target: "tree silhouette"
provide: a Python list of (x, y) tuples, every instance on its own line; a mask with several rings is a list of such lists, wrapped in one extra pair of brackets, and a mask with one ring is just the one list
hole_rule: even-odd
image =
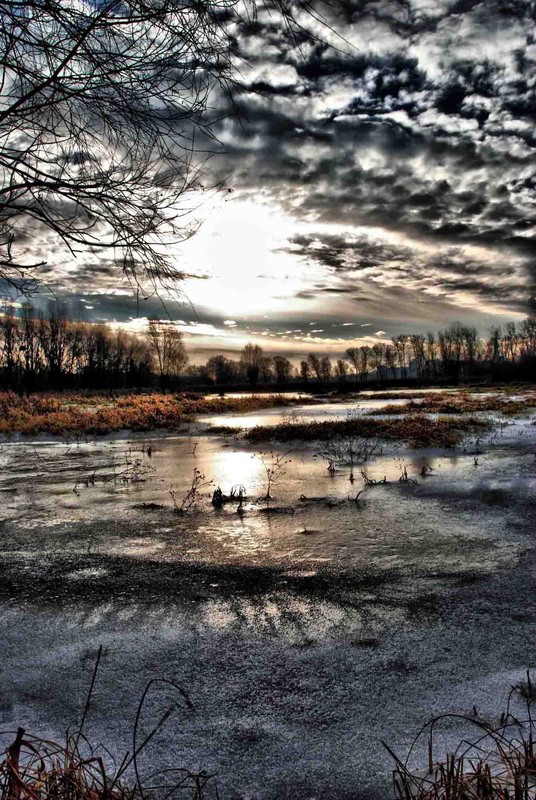
[(169, 376), (181, 374), (187, 365), (188, 360), (182, 334), (173, 322), (156, 318), (148, 319), (147, 332), (147, 339), (154, 356), (160, 378), (161, 387), (165, 388)]
[(241, 367), (251, 387), (255, 387), (257, 385), (264, 355), (262, 348), (259, 346), (248, 343), (241, 352), (240, 361)]

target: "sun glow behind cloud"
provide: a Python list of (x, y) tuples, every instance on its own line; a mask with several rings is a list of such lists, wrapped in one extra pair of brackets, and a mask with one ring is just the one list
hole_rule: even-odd
[[(183, 332), (193, 360), (198, 362), (217, 352), (238, 353), (249, 340), (262, 345), (268, 352), (300, 357), (314, 350), (340, 356), (349, 345), (371, 344), (404, 332), (425, 332), (465, 318), (465, 308), (484, 333), (495, 322), (524, 316), (500, 304), (501, 289), (524, 281), (522, 258), (510, 257), (508, 270), (503, 270), (500, 255), (491, 248), (469, 244), (453, 245), (381, 225), (321, 220), (312, 213), (299, 215), (268, 192), (241, 190), (224, 199), (222, 194), (209, 210), (199, 205), (205, 219), (195, 236), (173, 250), (175, 266), (185, 274), (182, 306), (170, 295), (171, 317)], [(94, 319), (111, 319), (105, 308), (123, 307), (123, 317), (111, 316), (118, 323), (142, 331), (150, 315), (168, 313), (165, 296), (163, 308), (151, 303), (127, 310), (131, 291), (128, 286), (110, 293), (106, 281), (101, 288), (84, 298), (85, 308), (92, 308)], [(481, 288), (494, 285), (495, 296), (487, 296)]]
[[(471, 309), (475, 314), (515, 318), (515, 312), (453, 285), (456, 277), (444, 264), (437, 268), (428, 266), (436, 259), (453, 257), (452, 247), (384, 227), (322, 222), (313, 218), (299, 218), (267, 195), (242, 192), (216, 205), (196, 235), (176, 251), (177, 266), (191, 276), (185, 279), (184, 292), (198, 319), (176, 320), (194, 351), (238, 351), (250, 340), (261, 344), (269, 351), (299, 354), (314, 350), (341, 354), (350, 343), (370, 343), (397, 333), (402, 308), (395, 304), (408, 294), (413, 305), (412, 317), (407, 316), (407, 325), (414, 326), (416, 319), (429, 328), (436, 328), (435, 317), (441, 313), (446, 323), (461, 317), (455, 307)], [(457, 249), (479, 275), (480, 267), (497, 256), (484, 246), (466, 245)], [(500, 279), (508, 283), (512, 273)], [(131, 324), (142, 325), (140, 317)], [(386, 302), (392, 296), (395, 302)]]
[(186, 280), (185, 291), (189, 300), (197, 307), (215, 309), (227, 320), (239, 316), (253, 317), (284, 312), (288, 307), (289, 300), (317, 278), (321, 279), (321, 271), (318, 267), (311, 269), (283, 250), (300, 229), (300, 224), (277, 206), (243, 197), (237, 197), (216, 208), (210, 219), (203, 224), (195, 237), (182, 247), (178, 259), (186, 264), (187, 271), (206, 277), (202, 280)]
[[(449, 285), (449, 279), (457, 276), (444, 266), (433, 268), (435, 258), (461, 256), (478, 267), (497, 261), (497, 253), (485, 247), (467, 244), (457, 248), (383, 227), (320, 222), (313, 219), (300, 219), (266, 197), (253, 198), (246, 193), (217, 207), (193, 239), (184, 244), (176, 257), (180, 266), (203, 280), (186, 278), (185, 293), (195, 307), (210, 310), (221, 315), (223, 324), (233, 327), (241, 321), (292, 313), (310, 315), (332, 308), (342, 315), (341, 322), (348, 323), (362, 312), (357, 301), (343, 297), (341, 287), (354, 280), (356, 289), (365, 284), (388, 288), (407, 288), (423, 296), (442, 298), (461, 307), (498, 315), (511, 314), (500, 302), (484, 302), (475, 292)], [(323, 258), (325, 241), (336, 237), (339, 242), (339, 264), (333, 265)], [(501, 276), (493, 276), (489, 281), (507, 286), (513, 281), (511, 271)], [(379, 255), (363, 265), (360, 254), (368, 248), (375, 248)], [(523, 260), (510, 257), (510, 265), (523, 281)], [(393, 259), (380, 252), (381, 248), (393, 250)], [(342, 293), (337, 297), (326, 297), (330, 291)], [(404, 259), (399, 258), (399, 252), (407, 252)]]

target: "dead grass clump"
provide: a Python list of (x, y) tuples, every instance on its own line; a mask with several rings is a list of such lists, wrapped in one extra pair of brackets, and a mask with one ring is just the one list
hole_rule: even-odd
[(522, 394), (528, 391), (534, 391), (534, 382), (527, 382), (523, 383), (489, 384), (480, 384), (464, 387), (474, 393), (490, 393), (488, 392), (500, 393), (504, 395), (517, 395)]
[(532, 680), (529, 671), (526, 672), (527, 680), (525, 681), (520, 681), (512, 687), (512, 690), (520, 695), (525, 701), (529, 705), (536, 701), (536, 686)]
[(354, 466), (361, 466), (372, 458), (381, 451), (379, 442), (372, 439), (359, 437), (349, 437), (347, 438), (335, 439), (329, 442), (314, 455), (326, 461), (328, 465), (327, 470), (332, 475), (335, 473), (338, 466), (346, 465), (350, 466), (350, 481), (354, 482)]
[(380, 485), (387, 485), (387, 479), (385, 475), (382, 479), (373, 479), (369, 477), (365, 470), (361, 470), (361, 475), (364, 482), (365, 487), (377, 486)]
[[(513, 687), (505, 710), (496, 725), (479, 718), (475, 708), (472, 715), (446, 714), (435, 718), (420, 731), (413, 744), (406, 759), (402, 761), (385, 745), (395, 761), (396, 766), (393, 775), (394, 793), (396, 800), (533, 800), (536, 796), (536, 728), (531, 713), (531, 700), (525, 697), (526, 705), (522, 720), (511, 712), (510, 706), (512, 695), (518, 691), (518, 687)], [(474, 731), (474, 735), (465, 737), (454, 751), (440, 760), (435, 760), (433, 751), (437, 730), (442, 722), (455, 721)], [(420, 772), (408, 767), (416, 745), (427, 738), (428, 764), (426, 769)]]
[(239, 397), (232, 397), (202, 396), (197, 398), (190, 407), (186, 407), (184, 400), (182, 402), (186, 412), (198, 414), (241, 413), (278, 407), (291, 407), (297, 405), (309, 405), (318, 404), (318, 400), (312, 397), (300, 398), (299, 400), (295, 397), (288, 397), (282, 394), (259, 394)]
[(490, 421), (475, 417), (454, 418), (450, 417), (441, 417), (430, 419), (422, 415), (410, 415), (402, 417), (378, 419), (368, 416), (336, 421), (316, 421), (305, 423), (293, 423), (270, 426), (256, 426), (245, 433), (244, 439), (254, 442), (271, 441), (328, 441), (336, 437), (357, 437), (404, 442), (412, 448), (430, 447), (453, 448), (461, 444), (468, 435), (483, 431), (491, 430), (493, 426)]
[[(148, 797), (164, 797), (168, 800), (184, 799), (191, 800), (207, 800), (218, 796), (213, 776), (202, 773), (197, 774), (181, 768), (169, 769), (160, 774), (151, 775), (143, 785), (136, 770), (136, 780), (128, 784), (122, 778), (128, 767), (132, 768), (133, 757), (126, 755), (118, 770), (113, 771), (106, 768), (105, 760), (112, 760), (109, 753), (100, 754), (92, 749), (85, 737), (67, 736), (65, 742), (53, 742), (27, 733), (23, 728), (18, 728), (12, 743), (0, 756), (0, 800), (142, 800)], [(138, 754), (143, 746), (143, 742), (138, 748)]]
[(238, 508), (242, 508), (247, 497), (247, 493), (245, 487), (239, 483), (231, 488), (230, 494), (225, 494), (219, 486), (214, 490), (211, 501), (213, 506), (216, 508), (223, 508), (226, 504), (238, 502)]
[(169, 492), (173, 502), (175, 512), (179, 514), (185, 514), (196, 510), (202, 489), (212, 485), (212, 480), (206, 480), (205, 476), (196, 466), (193, 470), (192, 483), (182, 498), (179, 498), (173, 486), (170, 487)]
[(448, 396), (438, 393), (428, 395), (418, 402), (412, 400), (404, 405), (388, 405), (367, 412), (372, 416), (385, 415), (404, 415), (414, 413), (457, 414), (494, 412), (509, 416), (515, 416), (533, 410), (536, 405), (536, 394), (531, 394), (521, 399), (509, 399), (505, 396), (476, 397), (466, 392), (462, 392)]
[(215, 425), (211, 425), (207, 428), (210, 434), (217, 435), (236, 435), (242, 433), (242, 428), (237, 426)]
[(295, 404), (297, 400), (279, 395), (260, 395), (230, 398), (208, 397), (189, 394), (129, 394), (111, 398), (100, 395), (66, 394), (35, 394), (22, 397), (10, 392), (0, 392), (0, 434), (16, 433), (32, 436), (40, 434), (59, 435), (103, 435), (122, 430), (145, 431), (166, 429), (176, 431), (200, 415), (243, 412)]
[(418, 484), (417, 480), (409, 475), (408, 472), (407, 464), (403, 461), (401, 459), (397, 459), (397, 467), (400, 474), (398, 479), (399, 483), (403, 483), (407, 484), (409, 483), (414, 484)]
[[(137, 756), (151, 738), (151, 734), (137, 747), (133, 755), (126, 754), (118, 769), (107, 769), (105, 762), (114, 760), (107, 751), (93, 750), (84, 735), (67, 735), (64, 742), (53, 742), (28, 733), (19, 727), (12, 742), (0, 756), (0, 800), (143, 800), (148, 797), (164, 797), (168, 800), (176, 800), (184, 798), (188, 800), (205, 800), (218, 797), (212, 776), (202, 772), (197, 774), (181, 768), (165, 770), (161, 773), (150, 775), (143, 783), (136, 762)], [(128, 783), (122, 780), (128, 769), (135, 774), (135, 779)]]
[[(112, 458), (110, 463), (94, 471), (77, 481), (73, 488), (73, 492), (79, 496), (81, 487), (89, 488), (96, 486), (97, 483), (136, 486), (149, 480), (155, 471), (153, 467), (143, 463), (143, 459), (130, 448), (128, 452), (118, 459)], [(152, 453), (152, 448), (148, 448), (147, 453)]]
[(376, 391), (370, 390), (362, 393), (360, 396), (361, 399), (372, 400), (389, 400), (402, 399), (413, 400), (417, 396), (419, 396), (419, 392), (414, 390), (402, 390), (398, 391), (394, 390), (390, 391)]
[(269, 455), (263, 454), (259, 454), (264, 469), (266, 482), (266, 490), (265, 494), (258, 498), (256, 502), (265, 502), (268, 504), (274, 499), (271, 492), (275, 486), (281, 482), (286, 473), (286, 467), (291, 461), (289, 457), (290, 451), (283, 453), (279, 453), (271, 451)]
[(67, 395), (49, 396), (33, 395), (23, 398), (16, 395), (0, 394), (0, 433), (19, 433), (25, 435), (49, 434), (54, 435), (100, 435), (126, 429), (137, 431), (166, 428), (177, 430), (189, 419), (179, 401), (173, 395), (132, 395), (104, 401), (102, 397), (89, 398), (82, 395)]
[[(158, 797), (174, 800), (181, 798), (192, 800), (205, 800), (219, 796), (213, 777), (203, 772), (193, 773), (183, 768), (168, 768), (142, 777), (139, 756), (179, 706), (177, 702), (171, 705), (143, 738), (139, 734), (145, 701), (153, 686), (163, 685), (174, 689), (179, 700), (189, 709), (194, 709), (190, 699), (181, 687), (166, 679), (153, 679), (147, 684), (139, 703), (133, 729), (132, 752), (127, 752), (117, 768), (113, 756), (105, 747), (93, 748), (83, 732), (85, 721), (90, 708), (102, 651), (100, 646), (80, 726), (75, 734), (67, 731), (64, 742), (50, 741), (28, 733), (20, 726), (16, 733), (2, 732), (2, 738), (13, 737), (11, 743), (0, 756), (0, 800), (141, 800)], [(127, 784), (126, 775), (130, 776)]]
[(74, 738), (67, 738), (66, 742), (61, 744), (48, 741), (27, 734), (24, 729), (19, 728), (12, 744), (8, 747), (0, 761), (0, 799), (5, 800), (131, 800), (141, 796), (137, 790), (120, 785), (112, 776), (108, 775), (102, 758), (94, 755), (82, 755), (77, 742)]

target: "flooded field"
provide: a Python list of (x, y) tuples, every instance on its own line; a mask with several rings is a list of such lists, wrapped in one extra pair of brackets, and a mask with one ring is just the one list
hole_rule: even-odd
[[(405, 406), (409, 400), (395, 397), (391, 400), (377, 400), (372, 396), (364, 394), (357, 402), (355, 398), (344, 401), (333, 402), (328, 399), (321, 401), (316, 405), (307, 405), (299, 406), (282, 413), (281, 409), (276, 408), (268, 409), (260, 413), (232, 414), (220, 414), (203, 418), (203, 426), (208, 428), (212, 425), (226, 425), (248, 429), (258, 425), (275, 425), (285, 418), (293, 418), (304, 421), (341, 420), (345, 419), (349, 413), (357, 412), (364, 413), (380, 408), (387, 403)], [(417, 401), (424, 396), (420, 393), (410, 394)]]
[[(325, 443), (258, 446), (239, 437), (211, 434), (210, 425), (246, 428), (279, 423), (290, 414), (297, 420), (341, 419), (408, 399), (379, 400), (370, 395), (355, 401), (205, 418), (180, 435), (128, 436), (73, 443), (47, 439), (5, 441), (0, 452), (1, 665), (0, 728), (21, 725), (54, 737), (81, 717), (97, 648), (103, 645), (103, 657), (86, 732), (120, 757), (131, 746), (132, 726), (142, 691), (151, 678), (169, 678), (186, 690), (195, 708), (188, 710), (170, 685), (155, 684), (144, 708), (143, 727), (147, 732), (171, 703), (177, 708), (142, 756), (146, 767), (180, 766), (215, 773), (222, 798), (388, 797), (392, 762), (382, 740), (403, 756), (420, 726), (434, 713), (452, 711), (490, 715), (502, 708), (509, 686), (535, 663), (535, 549), (536, 430), (533, 413), (501, 421), (493, 435), (469, 438), (457, 449), (409, 450), (401, 444), (380, 442), (366, 462), (329, 471)], [(227, 495), (243, 486), (243, 498), (216, 508), (210, 501), (217, 486)], [(445, 745), (461, 736), (460, 724), (445, 732)], [(425, 748), (416, 749), (415, 762), (426, 759)]]

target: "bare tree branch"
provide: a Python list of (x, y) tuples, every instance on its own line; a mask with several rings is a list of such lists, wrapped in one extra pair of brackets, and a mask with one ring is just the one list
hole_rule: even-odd
[(182, 277), (170, 254), (170, 244), (190, 236), (195, 228), (185, 223), (189, 196), (204, 189), (205, 163), (215, 146), (213, 92), (233, 93), (236, 56), (230, 25), (255, 15), (259, 5), (280, 15), (289, 29), (303, 34), (293, 15), (296, 8), (311, 9), (300, 0), (103, 0), (6, 0), (0, 3), (0, 278), (20, 288), (22, 275), (27, 282), (43, 261), (29, 253), (25, 241), (28, 227), (50, 233), (73, 254), (111, 249), (128, 279), (135, 284), (148, 280), (154, 286)]

